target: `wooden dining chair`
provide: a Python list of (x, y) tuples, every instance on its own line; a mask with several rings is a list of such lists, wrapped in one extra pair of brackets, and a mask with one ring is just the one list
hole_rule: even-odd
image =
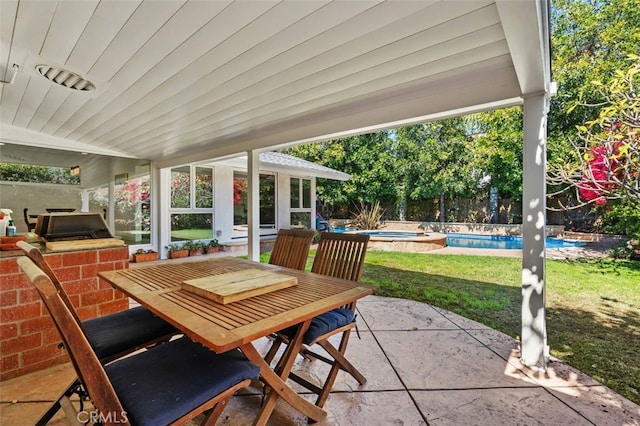
[[(344, 356), (348, 343), (351, 331), (356, 326), (355, 317), (355, 303), (337, 308), (314, 318), (303, 338), (304, 345), (301, 354), (309, 359), (316, 359), (331, 365), (330, 371), (321, 387), (291, 372), (288, 377), (318, 395), (315, 405), (322, 407), (326, 401), (340, 369), (350, 374), (361, 384), (366, 383), (366, 379)], [(311, 272), (338, 278), (359, 281), (362, 274), (369, 236), (362, 234), (354, 234), (325, 232), (320, 234), (320, 239), (312, 267)], [(271, 362), (275, 356), (281, 344), (287, 344), (295, 334), (298, 326), (293, 326), (279, 332), (265, 358), (266, 362)], [(316, 344), (320, 345), (332, 358), (332, 360), (309, 349)], [(342, 336), (338, 348), (329, 342), (330, 337), (341, 332)], [(281, 370), (280, 365), (276, 365), (276, 372)]]
[(315, 234), (315, 230), (284, 229), (279, 229), (268, 263), (299, 270), (305, 270), (311, 245)]
[[(136, 307), (119, 312), (83, 321), (78, 316), (69, 298), (55, 273), (37, 248), (21, 240), (17, 245), (33, 263), (49, 277), (73, 317), (83, 330), (98, 359), (104, 364), (140, 349), (168, 341), (180, 331), (148, 310), (142, 307)], [(65, 397), (71, 396), (78, 388), (78, 381), (74, 381), (62, 393), (40, 420), (40, 424), (46, 424), (61, 407), (59, 402)]]
[[(16, 261), (37, 290), (63, 341), (81, 384), (95, 408), (101, 423), (107, 425), (155, 425), (184, 424), (205, 412), (202, 424), (213, 425), (234, 393), (259, 377), (260, 368), (252, 363), (237, 349), (217, 354), (185, 337), (181, 337), (164, 344), (155, 346), (140, 353), (103, 365), (90, 344), (80, 324), (49, 277), (28, 258), (23, 256)], [(78, 420), (78, 413), (66, 397), (63, 403), (70, 421)]]

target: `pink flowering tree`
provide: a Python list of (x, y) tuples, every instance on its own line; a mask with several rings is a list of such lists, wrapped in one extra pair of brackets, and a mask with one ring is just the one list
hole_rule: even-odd
[(601, 94), (603, 102), (594, 104), (577, 101), (573, 108), (579, 105), (600, 108), (598, 118), (577, 127), (579, 139), (571, 141), (575, 152), (575, 161), (568, 161), (550, 170), (549, 183), (553, 185), (560, 185), (564, 188), (554, 195), (567, 191), (573, 191), (580, 203), (577, 207), (591, 203), (597, 206), (603, 206), (612, 200), (622, 200), (640, 206), (640, 99), (637, 90), (640, 86), (640, 58), (634, 55), (629, 57), (634, 63), (625, 71), (617, 71), (615, 76), (606, 85), (600, 82), (592, 82), (593, 88)]

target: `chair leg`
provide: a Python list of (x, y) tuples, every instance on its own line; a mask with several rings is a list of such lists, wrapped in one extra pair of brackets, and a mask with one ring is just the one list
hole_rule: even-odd
[(359, 372), (355, 366), (345, 358), (343, 352), (339, 351), (328, 342), (322, 341), (323, 342), (318, 342), (334, 359), (339, 368), (343, 370), (353, 376), (361, 385), (366, 383), (366, 378)]
[(269, 350), (265, 356), (264, 359), (267, 364), (270, 364), (273, 360), (278, 350), (282, 344), (283, 342), (282, 338), (279, 336), (277, 334), (274, 338), (273, 342)]
[(231, 394), (226, 398), (218, 402), (206, 415), (204, 420), (201, 424), (204, 426), (214, 426), (234, 394)]
[(60, 401), (60, 405), (62, 408), (67, 418), (67, 421), (70, 426), (84, 426), (84, 423), (80, 422), (78, 418), (79, 411), (74, 407), (68, 396), (64, 396)]
[(352, 375), (361, 385), (366, 383), (366, 379), (344, 356), (350, 335), (350, 330), (347, 330), (343, 333), (338, 350), (330, 343), (326, 340), (317, 342), (319, 344), (334, 358), (330, 371), (326, 379), (321, 392), (316, 401), (315, 405), (322, 408), (324, 406), (337, 377), (339, 370), (342, 369)]
[[(56, 399), (44, 414), (36, 421), (35, 426), (43, 426), (47, 424), (59, 410), (63, 408), (61, 402), (62, 400), (71, 396), (75, 393), (77, 393), (76, 390), (80, 383), (78, 379), (74, 379), (74, 380)], [(82, 398), (82, 395), (79, 396)]]

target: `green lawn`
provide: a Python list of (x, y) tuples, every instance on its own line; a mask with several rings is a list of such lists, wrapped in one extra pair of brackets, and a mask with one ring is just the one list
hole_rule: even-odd
[[(548, 342), (553, 355), (613, 389), (636, 403), (640, 403), (640, 262), (622, 262), (606, 259), (602, 260), (547, 260), (546, 286)], [(521, 259), (516, 258), (421, 254), (368, 251), (362, 280), (379, 288), (378, 295), (402, 298), (426, 302), (449, 310), (516, 337), (520, 335)]]
[[(548, 340), (552, 355), (564, 361), (640, 405), (640, 262), (626, 262), (604, 259), (600, 260), (547, 260), (547, 318)], [(422, 254), (368, 251), (362, 280), (379, 288), (378, 295), (402, 298), (425, 302), (444, 308), (516, 337), (520, 335), (521, 273), (521, 259), (517, 258)], [(268, 254), (261, 259), (267, 262)]]

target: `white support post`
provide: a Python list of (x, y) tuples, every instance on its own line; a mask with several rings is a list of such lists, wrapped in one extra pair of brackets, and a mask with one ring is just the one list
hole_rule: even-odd
[(317, 225), (316, 227), (317, 222), (316, 217), (317, 219), (317, 212), (316, 207), (317, 203), (316, 184), (316, 177), (311, 177), (311, 189), (310, 187), (311, 195), (311, 201), (310, 199), (311, 205), (311, 229), (317, 230)]
[(539, 94), (524, 99), (523, 113), (524, 117), (523, 172), (523, 255), (522, 278), (522, 299), (521, 362), (528, 367), (546, 369), (548, 354), (545, 309), (545, 270), (546, 204), (546, 126), (549, 101), (545, 94)]
[(170, 233), (170, 228), (167, 229), (167, 234), (161, 235), (160, 212), (168, 213), (168, 206), (163, 210), (160, 203), (162, 198), (168, 196), (161, 192), (163, 186), (168, 188), (167, 184), (163, 185), (163, 181), (161, 181), (161, 172), (154, 161), (151, 161), (149, 173), (150, 175), (150, 189), (151, 193), (150, 204), (150, 222), (151, 226), (150, 231), (150, 244), (162, 257), (163, 249), (162, 251), (163, 246), (168, 244), (168, 240)]
[(171, 203), (171, 168), (158, 169), (152, 162), (151, 174), (152, 188), (151, 186), (152, 194), (152, 223), (156, 223), (156, 229), (158, 244), (158, 250), (163, 259), (167, 258), (167, 253), (165, 249), (171, 242), (171, 215), (169, 211)]
[(254, 261), (259, 261), (260, 249), (260, 225), (259, 202), (259, 152), (256, 150), (247, 152), (248, 188), (248, 259)]

